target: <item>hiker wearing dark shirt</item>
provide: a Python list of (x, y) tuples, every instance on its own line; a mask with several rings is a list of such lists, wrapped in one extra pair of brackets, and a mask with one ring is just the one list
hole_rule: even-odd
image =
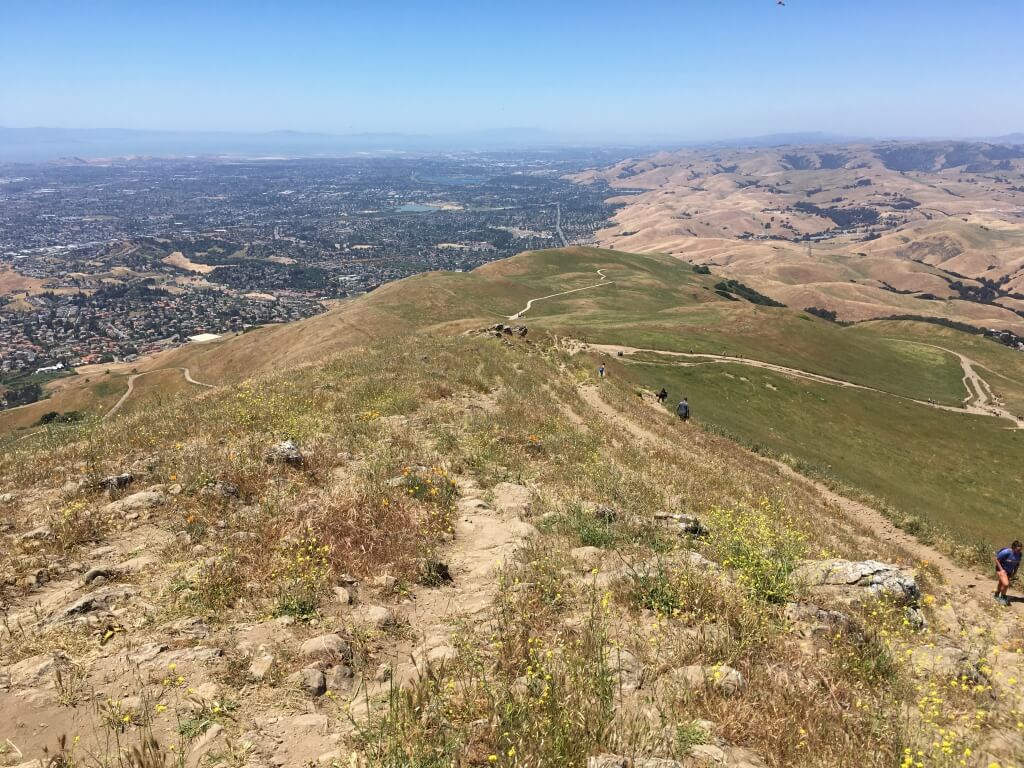
[(663, 404), (666, 400), (668, 396), (667, 390), (663, 386), (656, 396), (659, 404)]
[(995, 595), (995, 599), (1005, 605), (1009, 605), (1007, 593), (1010, 582), (1014, 577), (1020, 565), (1024, 548), (1021, 541), (1015, 539), (1010, 547), (999, 550), (994, 556), (997, 578), (997, 587)]
[(677, 413), (679, 417), (683, 422), (687, 422), (689, 418), (689, 407), (687, 399), (683, 398), (680, 402), (677, 407)]
[(601, 364), (598, 369), (599, 377), (603, 379), (605, 376), (606, 369), (604, 364)]

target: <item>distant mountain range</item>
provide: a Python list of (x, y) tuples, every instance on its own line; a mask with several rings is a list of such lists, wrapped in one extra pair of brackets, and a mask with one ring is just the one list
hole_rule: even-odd
[[(407, 153), (417, 154), (456, 151), (488, 151), (550, 148), (614, 146), (642, 150), (654, 149), (762, 147), (867, 143), (877, 139), (818, 132), (780, 133), (720, 140), (676, 141), (668, 137), (631, 140), (624, 138), (604, 140), (528, 127), (517, 127), (444, 135), (396, 133), (365, 133), (335, 134), (286, 130), (266, 132), (168, 131), (122, 129), (75, 129), (44, 127), (14, 128), (0, 126), (0, 162), (40, 162), (63, 158), (89, 159), (134, 156), (175, 157), (198, 155), (284, 156), (296, 157)], [(1024, 132), (980, 140), (1002, 144), (1024, 144)]]

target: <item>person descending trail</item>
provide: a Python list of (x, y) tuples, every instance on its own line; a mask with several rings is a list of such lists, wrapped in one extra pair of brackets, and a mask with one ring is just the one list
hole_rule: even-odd
[(656, 395), (657, 402), (660, 404), (664, 404), (667, 399), (668, 395), (667, 391), (663, 386), (660, 391)]
[(689, 418), (689, 405), (687, 399), (684, 397), (679, 403), (677, 407), (677, 413), (681, 421), (687, 422)]
[(606, 368), (604, 364), (601, 364), (598, 369), (599, 376), (602, 380), (605, 376)]
[(1024, 546), (1020, 540), (1014, 540), (1010, 547), (999, 550), (994, 556), (997, 578), (997, 584), (995, 599), (1005, 605), (1009, 605), (1007, 594), (1010, 582), (1015, 576), (1021, 562)]

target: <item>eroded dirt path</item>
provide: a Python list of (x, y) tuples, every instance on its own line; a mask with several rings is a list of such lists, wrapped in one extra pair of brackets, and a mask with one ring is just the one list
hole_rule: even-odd
[(521, 318), (524, 314), (530, 310), (535, 302), (553, 298), (595, 288), (613, 284), (615, 281), (609, 281), (604, 273), (605, 269), (598, 269), (597, 273), (601, 278), (601, 282), (579, 288), (552, 294), (546, 296), (530, 299), (522, 310), (514, 314), (507, 317), (508, 320), (516, 320)]
[[(834, 492), (822, 483), (806, 477), (782, 462), (763, 456), (752, 454), (791, 481), (812, 489), (851, 522), (865, 527), (878, 538), (896, 544), (917, 564), (926, 563), (936, 567), (941, 573), (947, 584), (962, 599), (971, 603), (967, 612), (973, 616), (983, 615), (978, 598), (985, 596), (992, 579), (987, 579), (980, 573), (964, 568), (940, 551), (920, 541), (912, 535), (898, 528), (879, 511), (863, 503)], [(619, 411), (601, 397), (598, 386), (584, 385), (579, 388), (580, 398), (610, 422), (622, 428), (635, 439), (668, 450), (674, 449), (671, 441)], [(644, 397), (644, 402), (652, 409), (652, 417), (665, 419), (668, 415), (664, 409), (652, 400)]]
[(1008, 411), (994, 404), (994, 397), (988, 384), (973, 368), (974, 362), (960, 354), (941, 347), (936, 347), (957, 356), (960, 360), (964, 371), (964, 385), (967, 392), (963, 406), (954, 406), (913, 398), (872, 387), (807, 371), (749, 358), (709, 353), (693, 353), (605, 344), (587, 344), (583, 348), (615, 355), (619, 353), (630, 356), (640, 353), (648, 353), (693, 361), (674, 363), (680, 366), (692, 366), (712, 364), (738, 364), (767, 370), (791, 377), (840, 387), (868, 391), (893, 397), (920, 405), (940, 410), (999, 418), (1009, 421), (1015, 429), (1024, 429), (1024, 424)]
[(180, 368), (162, 368), (131, 375), (128, 380), (128, 387), (126, 391), (108, 412), (104, 415), (103, 419), (108, 419), (118, 412), (133, 393), (135, 380), (140, 377), (153, 373), (169, 370), (177, 370), (181, 371), (186, 382), (193, 385), (208, 388), (214, 388), (214, 385), (198, 381), (191, 377), (189, 368), (184, 367)]
[(963, 383), (967, 393), (962, 410), (981, 415), (997, 416), (1010, 421), (1019, 428), (1024, 428), (1024, 424), (1013, 414), (1001, 406), (999, 399), (994, 393), (987, 381), (976, 371), (975, 366), (981, 366), (977, 362), (963, 354), (941, 346), (923, 342), (918, 342), (894, 338), (890, 340), (938, 349), (956, 357), (960, 363), (963, 373)]

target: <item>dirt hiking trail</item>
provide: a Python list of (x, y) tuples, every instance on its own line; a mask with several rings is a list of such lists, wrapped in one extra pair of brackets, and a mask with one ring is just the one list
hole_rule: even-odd
[(615, 281), (608, 280), (604, 273), (605, 269), (597, 269), (597, 273), (601, 278), (601, 282), (579, 288), (573, 289), (536, 298), (529, 300), (524, 308), (518, 312), (506, 318), (511, 321), (519, 319), (531, 309), (534, 303), (540, 301), (608, 285), (614, 284)]
[(1024, 429), (1024, 424), (1008, 411), (995, 405), (995, 398), (989, 385), (973, 368), (974, 361), (960, 354), (941, 347), (936, 347), (957, 356), (960, 360), (964, 373), (963, 382), (967, 393), (962, 406), (943, 405), (935, 402), (908, 397), (872, 387), (807, 371), (749, 358), (709, 353), (692, 353), (604, 344), (586, 344), (586, 348), (609, 354), (630, 356), (640, 353), (648, 353), (695, 361), (673, 363), (679, 366), (692, 366), (712, 364), (738, 364), (767, 370), (795, 378), (846, 388), (868, 391), (893, 397), (927, 407), (958, 413), (995, 417), (1011, 422), (1014, 429)]
[[(814, 489), (816, 493), (840, 511), (851, 523), (863, 526), (880, 539), (891, 542), (903, 550), (910, 559), (917, 563), (927, 563), (937, 568), (948, 586), (957, 596), (957, 610), (965, 615), (961, 618), (973, 620), (981, 616), (991, 617), (990, 608), (984, 600), (994, 580), (963, 567), (938, 550), (921, 542), (912, 535), (898, 528), (877, 510), (863, 503), (838, 494), (822, 483), (806, 477), (782, 462), (752, 453), (763, 462), (772, 466), (788, 479)], [(601, 397), (598, 386), (586, 384), (578, 388), (581, 399), (612, 423), (622, 428), (635, 439), (668, 450), (673, 450), (672, 442), (616, 409)], [(643, 401), (652, 410), (652, 415), (664, 420), (669, 418), (667, 412), (653, 400), (645, 397)], [(1016, 613), (1015, 602), (1008, 614)]]
[(154, 373), (170, 370), (180, 370), (186, 382), (193, 385), (206, 388), (214, 388), (214, 385), (198, 381), (192, 378), (189, 368), (184, 367), (180, 368), (162, 368), (131, 375), (128, 380), (128, 387), (126, 391), (108, 412), (104, 415), (103, 419), (108, 419), (118, 412), (133, 393), (134, 389), (135, 380), (143, 376)]

